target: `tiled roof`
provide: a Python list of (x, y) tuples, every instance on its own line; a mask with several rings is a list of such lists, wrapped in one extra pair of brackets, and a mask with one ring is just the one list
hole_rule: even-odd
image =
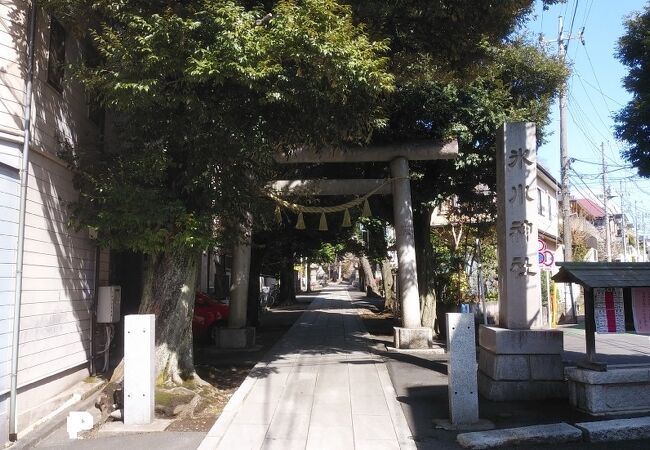
[(603, 208), (599, 205), (591, 200), (583, 198), (584, 199), (577, 199), (574, 201), (578, 206), (581, 209), (589, 216), (595, 218), (601, 218), (605, 217), (605, 212)]
[(569, 282), (577, 283), (590, 288), (601, 287), (650, 287), (650, 263), (609, 262), (605, 263), (573, 262), (558, 262), (560, 269), (558, 273), (551, 278), (555, 281), (564, 283)]

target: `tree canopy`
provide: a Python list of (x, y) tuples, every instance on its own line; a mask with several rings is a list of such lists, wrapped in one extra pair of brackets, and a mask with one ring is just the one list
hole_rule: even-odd
[[(545, 122), (552, 94), (567, 73), (559, 62), (513, 35), (531, 11), (534, 0), (428, 0), (352, 0), (45, 0), (41, 3), (81, 39), (90, 38), (86, 65), (70, 69), (106, 110), (109, 124), (104, 143), (96, 148), (65, 148), (63, 154), (74, 168), (81, 195), (74, 209), (76, 223), (98, 227), (101, 245), (149, 253), (141, 311), (157, 313), (157, 350), (159, 368), (177, 382), (179, 376), (192, 375), (190, 318), (198, 252), (216, 238), (231, 244), (248, 212), (273, 210), (258, 198), (265, 183), (278, 174), (340, 176), (346, 173), (374, 177), (386, 175), (386, 165), (277, 168), (271, 155), (304, 147), (322, 148), (423, 139), (460, 139), (460, 155), (458, 160), (411, 163), (417, 247), (426, 251), (418, 256), (418, 269), (431, 274), (430, 208), (454, 192), (463, 200), (473, 198), (476, 185), (494, 186), (494, 130), (505, 120)], [(285, 252), (314, 251), (320, 242), (287, 238)], [(418, 274), (424, 294), (433, 290), (429, 277)], [(292, 253), (282, 264), (293, 277)], [(384, 205), (373, 205), (373, 211), (391, 210)], [(288, 277), (281, 285), (293, 285)]]
[(72, 29), (91, 27), (92, 44), (100, 57), (91, 64), (75, 68), (77, 77), (108, 111), (113, 123), (113, 135), (98, 152), (77, 148), (67, 156), (74, 157), (82, 195), (75, 211), (78, 222), (99, 227), (101, 243), (116, 248), (123, 247), (146, 252), (158, 252), (172, 245), (204, 247), (215, 226), (241, 220), (241, 211), (251, 207), (271, 169), (272, 153), (302, 146), (324, 147), (368, 141), (373, 131), (386, 121), (380, 102), (392, 89), (393, 81), (387, 70), (386, 43), (368, 39), (362, 26), (354, 24), (351, 9), (332, 0), (274, 1), (271, 21), (259, 7), (246, 8), (243, 1), (117, 1), (53, 0), (45, 3)]
[(618, 138), (627, 142), (629, 146), (623, 153), (624, 157), (636, 168), (641, 176), (650, 176), (650, 37), (650, 6), (646, 6), (645, 10), (629, 17), (625, 23), (625, 34), (618, 40), (617, 57), (630, 70), (624, 79), (624, 85), (627, 91), (632, 94), (632, 98), (616, 116), (616, 134)]

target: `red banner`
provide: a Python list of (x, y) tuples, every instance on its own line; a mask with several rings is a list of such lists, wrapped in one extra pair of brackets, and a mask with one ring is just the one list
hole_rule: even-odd
[(623, 290), (620, 288), (594, 288), (594, 312), (596, 328), (596, 332), (601, 333), (625, 333), (625, 318), (624, 313)]

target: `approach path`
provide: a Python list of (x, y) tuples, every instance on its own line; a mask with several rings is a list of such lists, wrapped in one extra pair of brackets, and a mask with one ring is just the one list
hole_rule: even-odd
[(384, 360), (368, 350), (368, 336), (361, 319), (350, 301), (364, 294), (336, 284), (316, 293), (309, 308), (286, 334), (254, 369), (231, 399), (198, 449), (356, 449), (416, 449), (409, 428), (393, 388)]

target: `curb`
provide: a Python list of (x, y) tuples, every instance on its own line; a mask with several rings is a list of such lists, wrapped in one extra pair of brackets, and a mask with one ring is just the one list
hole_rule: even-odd
[(582, 432), (577, 428), (563, 422), (562, 423), (495, 430), (479, 432), (462, 433), (457, 436), (457, 441), (462, 447), (472, 449), (483, 449), (523, 444), (543, 444), (559, 443), (578, 442), (582, 440)]
[(610, 442), (630, 440), (650, 439), (650, 417), (639, 417), (641, 418), (620, 419), (577, 423), (573, 426), (563, 422), (562, 423), (495, 430), (480, 432), (462, 433), (457, 435), (457, 441), (462, 447), (470, 449), (482, 449), (523, 444), (547, 444), (577, 442)]
[(650, 438), (650, 417), (642, 417), (640, 418), (621, 419), (602, 421), (577, 423), (574, 425), (583, 432), (585, 442), (605, 442), (629, 440), (646, 439)]
[(24, 437), (19, 436), (19, 439), (6, 448), (12, 450), (19, 450), (31, 448), (35, 446), (42, 441), (59, 428), (65, 425), (69, 412), (77, 410), (85, 410), (94, 404), (94, 395), (102, 390), (108, 384), (105, 380), (91, 385), (89, 388), (81, 393), (76, 393), (56, 411), (42, 419), (42, 423), (38, 423), (34, 424), (32, 429), (26, 433)]

